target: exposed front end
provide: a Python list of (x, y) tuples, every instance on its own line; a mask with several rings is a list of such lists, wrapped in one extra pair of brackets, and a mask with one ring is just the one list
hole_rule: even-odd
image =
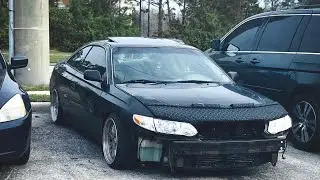
[[(137, 130), (139, 136), (138, 145), (138, 159), (143, 162), (160, 162), (166, 164), (173, 170), (182, 168), (185, 169), (210, 169), (233, 168), (239, 168), (257, 166), (270, 162), (273, 166), (277, 164), (279, 151), (285, 151), (286, 147), (286, 137), (288, 129), (291, 127), (291, 120), (281, 106), (275, 104), (270, 106), (229, 108), (196, 107), (190, 108), (184, 107), (184, 108), (157, 106), (153, 113), (163, 114), (157, 118), (151, 118), (134, 115), (133, 120), (138, 125)], [(173, 121), (161, 120), (165, 118), (176, 119)], [(171, 117), (164, 117), (167, 113)]]

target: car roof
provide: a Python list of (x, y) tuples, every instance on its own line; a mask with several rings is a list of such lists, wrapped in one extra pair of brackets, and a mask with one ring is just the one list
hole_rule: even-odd
[(134, 37), (110, 37), (105, 40), (97, 41), (89, 43), (89, 45), (97, 45), (106, 46), (110, 45), (112, 47), (166, 47), (185, 48), (195, 49), (197, 48), (187, 45), (185, 45), (183, 41), (176, 39), (156, 38), (135, 37)]
[(276, 11), (272, 11), (258, 14), (251, 17), (249, 18), (269, 17), (268, 16), (284, 15), (297, 14), (320, 14), (320, 8), (306, 9), (301, 8), (300, 10), (298, 6), (296, 9), (282, 10)]

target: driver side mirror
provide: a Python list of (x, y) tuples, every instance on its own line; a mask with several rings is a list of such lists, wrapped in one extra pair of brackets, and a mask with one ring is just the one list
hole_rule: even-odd
[(233, 80), (234, 80), (235, 82), (238, 77), (239, 76), (237, 72), (233, 72), (232, 71), (228, 72), (229, 77)]
[(28, 64), (28, 58), (24, 56), (15, 56), (11, 58), (11, 63), (9, 67), (11, 68), (9, 69), (17, 69), (26, 67)]
[(212, 50), (219, 51), (220, 51), (221, 42), (220, 39), (218, 40), (212, 40), (211, 45)]
[(100, 82), (102, 82), (102, 77), (99, 71), (97, 70), (85, 70), (84, 73), (84, 79), (91, 81)]

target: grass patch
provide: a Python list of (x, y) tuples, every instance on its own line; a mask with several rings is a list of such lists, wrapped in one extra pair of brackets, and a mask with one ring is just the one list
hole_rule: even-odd
[[(71, 54), (71, 53), (66, 52), (62, 52), (55, 50), (50, 50), (50, 63), (57, 63), (62, 61), (68, 58)], [(9, 51), (5, 50), (3, 51), (2, 52), (2, 53), (5, 59), (8, 61), (8, 52)]]
[(43, 95), (35, 94), (31, 94), (30, 96), (29, 94), (30, 101), (33, 102), (50, 102), (50, 95)]
[(50, 50), (50, 63), (57, 63), (61, 61), (65, 60), (72, 54), (68, 52), (63, 52), (56, 50)]
[(26, 91), (49, 91), (49, 86), (47, 85), (38, 85), (36, 86), (22, 86), (22, 88)]
[(50, 54), (50, 63), (57, 63), (67, 59), (69, 56), (70, 55), (62, 54)]

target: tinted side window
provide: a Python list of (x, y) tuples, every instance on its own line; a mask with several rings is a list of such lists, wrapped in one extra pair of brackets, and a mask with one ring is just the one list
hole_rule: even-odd
[(308, 26), (306, 30), (300, 46), (300, 52), (305, 52), (320, 53), (320, 33), (319, 35), (320, 29), (320, 16), (312, 16), (312, 17)]
[(251, 50), (252, 45), (256, 34), (260, 26), (263, 24), (264, 20), (263, 18), (258, 18), (260, 19), (255, 19), (245, 23), (232, 32), (225, 40), (224, 46), (224, 50), (227, 50), (229, 45), (232, 44), (232, 45), (237, 47), (240, 51), (247, 51)]
[(92, 47), (93, 46), (87, 46), (89, 47), (85, 47), (85, 48), (80, 50), (75, 54), (68, 60), (68, 64), (69, 64), (75, 68), (80, 71), (82, 71), (81, 66), (81, 64), (84, 59), (85, 58)]
[(278, 17), (271, 17), (265, 29), (261, 39), (258, 47), (258, 51), (270, 51), (287, 52), (289, 49), (292, 41), (303, 16), (280, 16)]
[(91, 50), (82, 64), (82, 67), (86, 70), (98, 70), (101, 74), (102, 76), (106, 71), (106, 56), (105, 49), (101, 47), (95, 46), (91, 49)]

